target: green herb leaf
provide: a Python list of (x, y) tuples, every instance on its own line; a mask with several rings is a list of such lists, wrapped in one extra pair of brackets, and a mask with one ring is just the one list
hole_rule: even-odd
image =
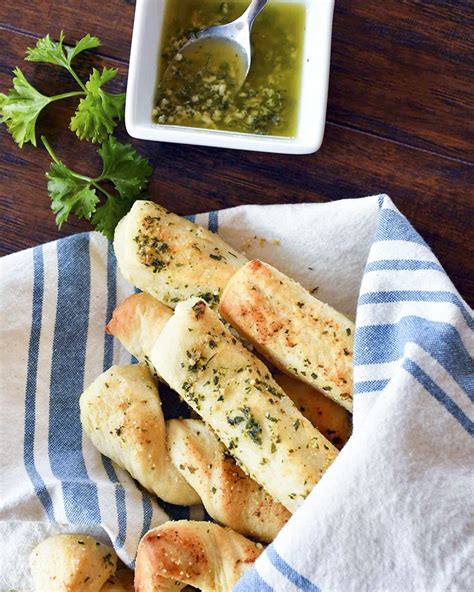
[(112, 182), (122, 198), (133, 198), (141, 193), (148, 183), (152, 170), (147, 160), (141, 156), (130, 144), (123, 144), (118, 142), (114, 137), (110, 136), (97, 151), (103, 161), (103, 169), (101, 177), (108, 179)]
[(126, 199), (109, 196), (104, 204), (98, 207), (97, 208), (91, 219), (91, 223), (95, 226), (96, 230), (105, 235), (109, 240), (113, 240), (115, 229), (118, 223), (128, 212), (131, 208), (136, 198), (132, 198)]
[(100, 40), (88, 34), (81, 39), (72, 47), (65, 47), (63, 44), (65, 32), (61, 31), (58, 42), (56, 42), (51, 39), (49, 34), (38, 40), (35, 48), (28, 48), (26, 54), (26, 60), (30, 61), (47, 63), (59, 66), (70, 70), (72, 60), (80, 53), (87, 50), (96, 48), (100, 46)]
[(71, 213), (73, 213), (80, 218), (90, 219), (96, 208), (96, 206), (99, 201), (95, 189), (91, 187), (92, 179), (79, 177), (61, 162), (59, 161), (52, 163), (48, 173), (46, 174), (48, 181), (48, 191), (52, 201), (51, 208), (56, 215), (56, 222), (59, 227), (66, 221)]
[[(102, 160), (102, 174), (96, 177), (82, 175), (70, 169), (59, 160), (43, 136), (42, 140), (53, 161), (47, 174), (49, 194), (51, 198), (51, 207), (56, 216), (56, 222), (60, 227), (71, 214), (91, 221), (95, 227), (111, 240), (118, 222), (129, 210), (135, 200), (140, 198), (149, 180), (152, 170), (147, 161), (137, 153), (131, 145), (120, 143), (110, 136), (124, 112), (125, 94), (111, 94), (101, 88), (116, 76), (117, 70), (113, 68), (104, 68), (101, 72), (94, 68), (85, 85), (70, 64), (81, 52), (99, 47), (99, 38), (87, 34), (72, 47), (64, 46), (64, 34), (62, 30), (57, 41), (53, 41), (49, 35), (37, 41), (36, 46), (27, 50), (26, 59), (33, 62), (43, 62), (65, 68), (78, 84), (80, 90), (46, 97), (32, 86), (18, 67), (13, 72), (12, 87), (7, 94), (0, 93), (0, 122), (6, 125), (14, 140), (21, 148), (26, 141), (36, 145), (35, 127), (39, 115), (45, 106), (55, 101), (71, 97), (83, 96), (69, 125), (79, 138), (103, 143), (97, 152)], [(111, 182), (115, 190), (104, 187), (103, 182)]]
[(118, 121), (123, 118), (125, 99), (125, 94), (113, 95), (102, 90), (102, 86), (116, 76), (117, 70), (113, 68), (104, 68), (100, 73), (95, 67), (86, 85), (86, 97), (81, 100), (77, 109), (70, 123), (70, 129), (75, 132), (80, 139), (85, 139), (95, 142), (103, 142), (113, 131)]
[(27, 81), (20, 69), (14, 71), (13, 87), (8, 96), (0, 94), (0, 122), (6, 123), (10, 132), (20, 147), (26, 142), (31, 141), (36, 147), (35, 124), (40, 111), (50, 102), (73, 96), (83, 96), (70, 123), (70, 129), (75, 132), (79, 138), (97, 142), (103, 141), (113, 132), (118, 120), (123, 119), (125, 94), (110, 94), (103, 90), (102, 86), (115, 77), (118, 71), (113, 68), (105, 68), (100, 72), (94, 68), (85, 86), (71, 66), (71, 62), (80, 52), (100, 46), (100, 40), (87, 34), (70, 49), (63, 46), (64, 36), (62, 31), (58, 41), (53, 41), (49, 35), (39, 40), (34, 48), (28, 48), (26, 60), (36, 62), (43, 62), (63, 67), (68, 70), (82, 90), (48, 97), (41, 94)]
[(57, 43), (50, 38), (49, 34), (38, 40), (36, 46), (33, 48), (28, 48), (26, 52), (26, 59), (27, 61), (48, 63), (62, 67), (67, 68), (69, 67), (69, 62), (63, 47), (64, 34), (62, 30)]
[[(45, 138), (42, 137), (43, 144), (53, 160), (47, 176), (48, 182), (48, 190), (52, 203), (51, 207), (56, 216), (56, 223), (60, 226), (66, 221), (71, 213), (88, 220), (109, 239), (113, 239), (115, 228), (122, 217), (128, 213), (135, 200), (143, 196), (136, 188), (144, 189), (152, 171), (146, 160), (142, 157), (129, 145), (120, 143), (111, 136), (97, 151), (103, 162), (103, 171), (101, 175), (93, 178), (83, 175), (71, 170), (60, 161)], [(116, 193), (103, 187), (102, 181), (111, 181), (117, 189)], [(129, 185), (131, 189), (128, 194), (125, 190)], [(105, 198), (105, 202), (100, 203), (100, 198)], [(122, 168), (122, 173), (117, 172)]]
[(35, 125), (38, 117), (43, 108), (50, 103), (52, 99), (42, 94), (38, 91), (28, 82), (23, 73), (19, 68), (15, 68), (13, 72), (13, 88), (10, 89), (8, 95), (0, 94), (0, 122), (5, 123), (14, 140), (21, 148), (25, 142), (30, 142), (36, 147), (36, 142)]
[(101, 44), (100, 40), (96, 37), (89, 34), (86, 34), (83, 38), (76, 42), (75, 46), (66, 48), (69, 64), (70, 64), (75, 57), (80, 53), (87, 50), (98, 48)]

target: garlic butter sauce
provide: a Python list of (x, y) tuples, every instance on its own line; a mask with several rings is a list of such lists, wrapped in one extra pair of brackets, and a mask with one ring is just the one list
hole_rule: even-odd
[(246, 0), (167, 0), (160, 52), (158, 80), (153, 119), (158, 124), (176, 125), (266, 135), (293, 137), (296, 133), (300, 91), (305, 20), (305, 5), (296, 3), (270, 1), (256, 20), (252, 32), (252, 66), (243, 87), (236, 92), (236, 81), (239, 77), (240, 59), (232, 45), (222, 41), (202, 42), (193, 45), (193, 52), (179, 52), (192, 34), (206, 27), (230, 22), (240, 16), (249, 4)]

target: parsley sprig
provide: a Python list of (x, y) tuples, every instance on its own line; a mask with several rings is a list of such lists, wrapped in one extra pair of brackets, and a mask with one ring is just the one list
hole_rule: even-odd
[(5, 94), (0, 93), (0, 123), (4, 123), (15, 141), (20, 147), (29, 142), (37, 147), (36, 124), (39, 116), (44, 109), (53, 102), (73, 97), (81, 97), (68, 127), (81, 139), (101, 144), (97, 151), (102, 161), (101, 173), (94, 177), (77, 172), (65, 165), (57, 156), (44, 136), (40, 137), (53, 162), (46, 174), (48, 191), (56, 221), (59, 227), (72, 215), (88, 220), (108, 238), (112, 240), (116, 224), (130, 209), (134, 201), (141, 198), (150, 178), (152, 170), (148, 162), (129, 144), (120, 143), (112, 135), (119, 120), (123, 119), (125, 94), (111, 94), (102, 88), (117, 75), (117, 69), (105, 67), (100, 71), (94, 67), (87, 81), (82, 81), (73, 67), (72, 62), (80, 53), (100, 46), (99, 38), (87, 34), (72, 47), (64, 45), (64, 34), (62, 31), (57, 42), (48, 35), (38, 41), (35, 47), (26, 49), (26, 61), (46, 63), (66, 69), (78, 85), (79, 90), (50, 96), (43, 95), (28, 81), (20, 68), (13, 69), (12, 88)]
[[(77, 172), (69, 168), (57, 157), (46, 138), (42, 135), (41, 140), (53, 161), (47, 174), (48, 188), (52, 203), (51, 207), (56, 216), (56, 222), (59, 227), (66, 221), (71, 213), (80, 218), (90, 220), (94, 226), (108, 238), (112, 239), (115, 228), (120, 219), (128, 212), (134, 201), (140, 197), (149, 180), (152, 170), (146, 159), (140, 156), (131, 145), (119, 142), (111, 135), (97, 151), (102, 161), (102, 170), (99, 176), (91, 177)], [(113, 192), (103, 185), (109, 182), (114, 188)]]
[(55, 101), (71, 97), (82, 95), (84, 92), (71, 92), (48, 97), (42, 94), (31, 85), (26, 78), (20, 68), (16, 67), (13, 71), (14, 75), (12, 82), (13, 86), (7, 95), (0, 93), (0, 122), (5, 123), (14, 140), (21, 148), (25, 143), (30, 142), (36, 147), (36, 139), (35, 127), (40, 112), (49, 104)]
[(95, 143), (104, 141), (113, 131), (118, 121), (123, 118), (125, 94), (112, 94), (104, 91), (102, 87), (116, 76), (117, 72), (115, 68), (103, 68), (102, 73), (94, 67), (86, 84), (81, 80), (72, 66), (72, 61), (83, 51), (100, 47), (99, 39), (88, 34), (71, 47), (64, 45), (64, 34), (61, 30), (58, 42), (53, 41), (49, 35), (39, 40), (34, 48), (27, 48), (26, 61), (47, 63), (66, 69), (78, 84), (80, 90), (51, 96), (47, 96), (41, 93), (28, 81), (20, 68), (15, 68), (13, 72), (13, 85), (7, 95), (0, 93), (0, 122), (5, 123), (14, 140), (21, 147), (29, 141), (36, 147), (36, 124), (38, 117), (44, 108), (51, 103), (63, 99), (81, 96), (79, 104), (70, 122), (70, 128), (78, 137)]

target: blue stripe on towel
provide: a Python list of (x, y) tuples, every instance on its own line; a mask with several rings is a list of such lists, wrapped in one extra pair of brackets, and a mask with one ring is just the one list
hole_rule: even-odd
[[(119, 530), (114, 545), (115, 548), (120, 548), (124, 546), (126, 538), (127, 528), (127, 509), (126, 504), (125, 491), (118, 478), (114, 467), (109, 458), (102, 456), (102, 461), (107, 474), (111, 482), (115, 484), (115, 499)], [(106, 316), (104, 326), (112, 316), (112, 313), (116, 305), (116, 297), (117, 285), (116, 278), (117, 274), (116, 269), (116, 262), (113, 251), (112, 243), (109, 242), (107, 250), (107, 305)], [(114, 341), (112, 336), (104, 332), (104, 351), (103, 370), (105, 371), (111, 367), (113, 360), (113, 353)]]
[(143, 525), (140, 537), (140, 540), (150, 529), (153, 516), (153, 508), (150, 497), (146, 492), (142, 492), (143, 521)]
[(383, 271), (390, 270), (399, 271), (397, 270), (406, 271), (431, 270), (439, 271), (445, 273), (441, 265), (435, 262), (409, 259), (397, 259), (395, 260), (380, 260), (368, 263), (365, 269), (365, 272)]
[(403, 215), (389, 208), (382, 208), (379, 214), (378, 226), (374, 238), (374, 242), (387, 241), (404, 241), (419, 244), (429, 248), (427, 244)]
[[(117, 265), (113, 250), (112, 242), (108, 242), (107, 251), (107, 302), (105, 324), (107, 324), (112, 317), (112, 314), (116, 306), (117, 284)], [(106, 371), (113, 365), (114, 337), (104, 331), (104, 351), (103, 370)]]
[(118, 530), (117, 536), (113, 544), (116, 549), (119, 549), (123, 547), (125, 543), (127, 531), (127, 517), (126, 506), (125, 491), (118, 478), (113, 465), (110, 459), (102, 455), (102, 460), (104, 468), (110, 481), (115, 484), (115, 499), (119, 529)]
[(36, 387), (38, 367), (39, 347), (41, 333), (44, 285), (44, 264), (42, 247), (34, 247), (33, 252), (33, 284), (31, 329), (28, 352), (28, 363), (26, 383), (25, 403), (24, 439), (23, 456), (25, 468), (33, 486), (35, 492), (51, 522), (56, 522), (53, 504), (48, 490), (35, 465), (34, 448), (35, 433), (36, 393)]
[(362, 381), (354, 383), (353, 392), (354, 394), (372, 392), (380, 391), (384, 389), (390, 381), (389, 379), (379, 379), (381, 380), (376, 380)]
[(300, 574), (285, 561), (281, 557), (276, 551), (274, 547), (271, 544), (266, 550), (267, 557), (275, 568), (281, 573), (292, 583), (300, 589), (306, 592), (321, 592), (320, 589), (309, 580)]
[(465, 347), (456, 329), (448, 323), (431, 321), (420, 317), (408, 316), (401, 319), (397, 324), (373, 325), (356, 328), (354, 354), (354, 364), (359, 365), (384, 363), (398, 360), (403, 357), (405, 345), (410, 342), (414, 343), (427, 352), (439, 363), (467, 393), (472, 386), (472, 374), (474, 370), (472, 359)]
[(82, 452), (82, 430), (80, 421), (79, 398), (83, 390), (85, 359), (89, 316), (90, 280), (89, 235), (80, 234), (58, 243), (58, 284), (56, 320), (54, 332), (51, 377), (48, 445), (51, 468), (55, 476), (62, 481), (64, 503), (67, 519), (72, 523), (99, 524), (101, 520), (96, 483), (89, 480)]
[(218, 211), (214, 211), (209, 213), (208, 225), (208, 229), (213, 232), (216, 233), (218, 232)]
[(467, 323), (470, 328), (474, 330), (474, 320), (472, 314), (460, 298), (451, 292), (445, 291), (400, 290), (395, 291), (389, 291), (369, 292), (362, 294), (359, 298), (358, 305), (363, 305), (385, 303), (405, 302), (450, 303), (458, 307)]
[(274, 592), (274, 589), (267, 584), (261, 577), (256, 569), (252, 569), (246, 573), (243, 577), (233, 588), (233, 592)]
[(442, 404), (445, 408), (471, 436), (474, 436), (474, 422), (469, 419), (459, 407), (440, 386), (435, 383), (415, 362), (407, 358), (403, 364), (403, 368), (413, 376), (438, 402)]

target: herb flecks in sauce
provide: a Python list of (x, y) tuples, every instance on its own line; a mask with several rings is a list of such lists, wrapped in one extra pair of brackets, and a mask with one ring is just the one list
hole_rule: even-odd
[[(281, 2), (269, 4), (257, 19), (252, 32), (252, 66), (244, 86), (236, 93), (235, 82), (239, 77), (239, 59), (232, 45), (219, 42), (204, 48), (200, 54), (179, 53), (186, 41), (203, 28), (232, 21), (243, 13), (248, 3), (241, 0), (222, 2), (218, 0), (181, 0), (179, 14), (173, 2), (168, 3), (163, 32), (160, 66), (160, 78), (153, 118), (157, 123), (292, 137), (296, 132), (300, 86), (305, 9), (302, 4)], [(170, 64), (165, 80), (161, 79)]]

